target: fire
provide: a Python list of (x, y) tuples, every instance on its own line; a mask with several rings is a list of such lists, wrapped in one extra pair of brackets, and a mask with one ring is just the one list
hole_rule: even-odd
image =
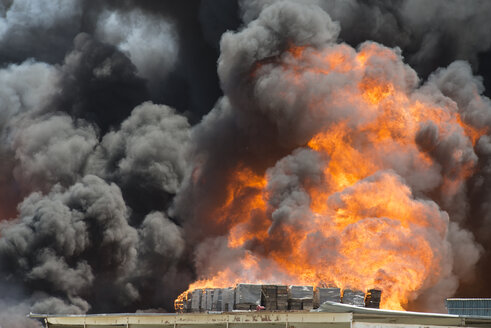
[[(424, 175), (441, 169), (435, 160), (431, 145), (418, 144), (417, 139), (422, 127), (429, 125), (437, 127), (434, 143), (442, 142), (455, 135), (464, 136), (463, 142), (473, 145), (486, 132), (467, 125), (456, 109), (443, 102), (435, 102), (423, 93), (415, 93), (417, 82), (398, 81), (384, 70), (386, 66), (400, 60), (395, 51), (373, 43), (366, 43), (357, 51), (346, 45), (331, 45), (321, 50), (293, 46), (282, 55), (255, 65), (252, 73), (253, 79), (259, 79), (270, 70), (279, 70), (290, 84), (297, 87), (299, 93), (309, 92), (306, 81), (314, 77), (318, 80), (348, 76), (345, 88), (329, 90), (329, 100), (313, 97), (307, 105), (309, 113), (314, 118), (327, 111), (334, 117), (315, 133), (301, 150), (319, 159), (323, 164), (317, 179), (296, 178), (295, 167), (284, 164), (294, 157), (281, 159), (275, 167), (259, 173), (241, 163), (231, 175), (224, 203), (216, 207), (216, 220), (230, 225), (227, 237), (229, 250), (237, 255), (235, 260), (192, 284), (189, 289), (233, 286), (237, 283), (268, 283), (320, 285), (333, 284), (339, 287), (361, 289), (378, 288), (383, 290), (382, 309), (403, 309), (417, 296), (417, 292), (435, 284), (443, 273), (441, 264), (450, 254), (446, 240), (449, 216), (424, 194), (436, 190), (449, 197), (457, 193), (473, 170), (474, 164), (459, 148), (454, 151), (454, 161), (459, 164), (443, 174), (443, 179), (434, 181), (431, 191), (419, 186), (408, 172)], [(277, 172), (292, 178), (295, 188), (276, 182)], [(344, 108), (356, 108), (357, 117), (343, 115)], [(293, 101), (291, 95), (280, 94), (286, 103)]]

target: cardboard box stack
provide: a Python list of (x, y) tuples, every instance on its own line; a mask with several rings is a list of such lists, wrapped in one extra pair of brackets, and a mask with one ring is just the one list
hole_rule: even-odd
[(382, 291), (377, 289), (369, 289), (367, 292), (367, 294), (365, 300), (365, 307), (372, 308), (379, 308), (380, 306), (381, 295)]
[(235, 310), (255, 310), (257, 306), (261, 304), (261, 285), (247, 284), (237, 284), (235, 291)]
[(288, 310), (309, 310), (313, 309), (313, 286), (291, 286), (289, 287)]
[(356, 306), (363, 307), (365, 306), (365, 296), (364, 292), (358, 290), (344, 289), (343, 292), (342, 303), (343, 303)]

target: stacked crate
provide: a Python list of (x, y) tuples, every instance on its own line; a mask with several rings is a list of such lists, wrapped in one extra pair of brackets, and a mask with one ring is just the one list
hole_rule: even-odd
[(367, 292), (367, 294), (365, 300), (365, 307), (370, 308), (379, 308), (380, 306), (381, 295), (382, 291), (377, 289), (369, 289)]
[(344, 289), (343, 293), (342, 302), (343, 303), (360, 307), (364, 307), (365, 305), (365, 296), (364, 292), (357, 290), (348, 289)]
[(261, 304), (261, 285), (247, 284), (237, 284), (235, 291), (235, 310), (255, 310), (257, 306)]
[(341, 301), (341, 292), (340, 288), (334, 287), (322, 288), (324, 287), (318, 287), (315, 289), (314, 296), (314, 308), (317, 308), (325, 302), (328, 301), (340, 303)]
[(289, 289), (288, 310), (313, 310), (313, 286), (290, 286)]

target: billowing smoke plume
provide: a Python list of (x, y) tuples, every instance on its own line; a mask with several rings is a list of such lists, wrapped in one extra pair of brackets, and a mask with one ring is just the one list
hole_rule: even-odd
[(174, 298), (191, 286), (230, 284), (241, 281), (319, 284), (334, 283), (343, 287), (384, 289), (385, 307), (442, 311), (445, 296), (486, 296), (489, 290), (491, 207), (491, 102), (485, 95), (491, 80), (487, 64), (491, 43), (489, 19), (491, 7), (487, 2), (409, 1), (193, 1), (184, 3), (156, 1), (46, 1), (14, 0), (0, 2), (0, 313), (1, 327), (37, 326), (25, 317), (26, 312), (61, 313), (123, 312), (140, 310), (171, 311)]

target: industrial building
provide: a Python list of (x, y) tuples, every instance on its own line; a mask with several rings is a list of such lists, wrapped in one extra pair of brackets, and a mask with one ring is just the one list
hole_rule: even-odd
[(64, 316), (31, 314), (30, 317), (43, 320), (47, 328), (112, 328), (116, 327), (137, 328), (209, 328), (213, 327), (232, 328), (359, 328), (407, 328), (468, 327), (491, 327), (491, 317), (411, 312), (384, 310), (352, 306), (328, 301), (321, 305), (317, 311), (244, 311), (222, 312), (196, 313), (148, 314), (113, 314), (91, 315), (68, 315)]

